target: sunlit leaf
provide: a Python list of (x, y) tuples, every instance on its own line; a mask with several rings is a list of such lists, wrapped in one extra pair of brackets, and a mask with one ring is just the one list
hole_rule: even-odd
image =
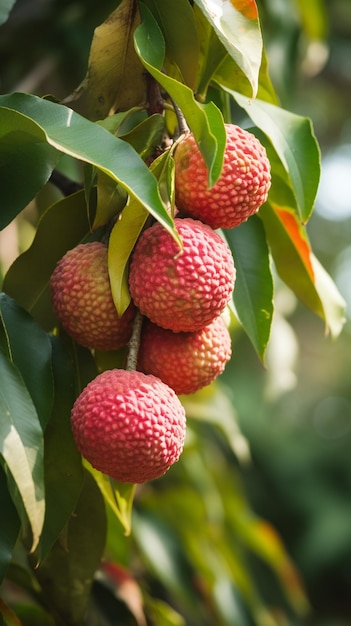
[(89, 471), (93, 476), (106, 502), (116, 516), (123, 528), (126, 536), (129, 536), (131, 532), (132, 522), (132, 510), (135, 492), (136, 488), (136, 484), (128, 483), (121, 483), (94, 469), (86, 460), (84, 462)]
[[(91, 164), (107, 174), (118, 183), (129, 193), (136, 198), (151, 212), (163, 209), (156, 182), (146, 165), (129, 144), (111, 134), (100, 125), (92, 123), (65, 106), (48, 101), (32, 95), (15, 93), (8, 95), (0, 96), (0, 106), (15, 110), (27, 117), (31, 126), (33, 120), (37, 123), (45, 134), (46, 142), (55, 148), (80, 160)], [(170, 219), (169, 232), (174, 235)]]
[(65, 100), (83, 112), (90, 119), (94, 121), (103, 119), (114, 112), (127, 110), (136, 105), (142, 104), (146, 98), (146, 83), (144, 70), (135, 52), (133, 42), (133, 32), (141, 20), (134, 0), (123, 0), (101, 25), (95, 29), (89, 56), (87, 75), (82, 84), (76, 89), (76, 95), (81, 97), (76, 105), (74, 101), (75, 95)]
[(43, 525), (45, 511), (44, 488), (43, 453), (43, 438), (42, 431), (34, 405), (22, 378), (17, 369), (4, 355), (0, 349), (0, 377), (1, 381), (0, 396), (0, 453), (21, 497), (23, 505), (31, 527), (32, 535), (32, 551), (37, 546)]
[(260, 358), (264, 360), (265, 351), (268, 344), (273, 313), (273, 280), (271, 272), (269, 251), (266, 241), (264, 230), (260, 221), (257, 216), (252, 216), (249, 220), (236, 228), (225, 231), (225, 235), (232, 252), (237, 274), (233, 297), (236, 311), (239, 319), (255, 348)]
[(109, 239), (108, 256), (108, 265), (112, 296), (119, 316), (123, 315), (129, 305), (131, 298), (129, 293), (128, 280), (129, 257), (142, 230), (148, 217), (148, 214), (144, 207), (137, 202), (132, 200), (125, 208), (120, 218), (113, 228)]
[(135, 42), (137, 51), (143, 64), (150, 73), (165, 89), (181, 109), (191, 130), (194, 134), (209, 171), (209, 185), (213, 185), (219, 177), (222, 167), (226, 139), (223, 119), (219, 109), (211, 102), (203, 106), (195, 100), (193, 92), (189, 87), (168, 76), (162, 71), (165, 51), (165, 45), (162, 34), (157, 23), (147, 8), (142, 6), (142, 23), (135, 32)]
[(247, 77), (250, 83), (252, 90), (251, 97), (256, 97), (258, 86), (258, 76), (261, 63), (262, 51), (263, 45), (258, 16), (258, 12), (256, 4), (254, 0), (232, 0), (229, 2), (226, 0), (195, 0), (196, 3), (204, 13), (207, 19), (212, 25), (227, 51)]
[[(143, 206), (138, 202), (133, 199), (131, 199), (114, 226), (110, 234), (108, 252), (108, 264), (112, 295), (119, 316), (123, 315), (129, 304), (131, 299), (129, 292), (128, 281), (128, 275), (129, 259), (132, 251), (149, 215)], [(169, 174), (170, 154), (165, 152), (151, 164), (150, 169), (159, 180), (162, 185), (160, 192), (165, 204), (168, 204), (170, 191), (168, 178)], [(164, 226), (164, 214), (156, 216), (159, 222)]]
[(156, 19), (162, 31), (166, 45), (166, 55), (176, 64), (180, 71), (184, 81), (189, 87), (194, 88), (195, 84), (195, 80), (198, 68), (199, 52), (199, 46), (198, 35), (195, 22), (194, 15), (188, 0), (158, 0), (143, 0)]
[(294, 193), (301, 220), (307, 222), (313, 210), (320, 178), (320, 153), (317, 141), (314, 134), (310, 118), (303, 117), (269, 103), (258, 100), (249, 100), (237, 92), (227, 89), (256, 125), (268, 136), (290, 179), (292, 189)]
[(267, 202), (260, 210), (259, 215), (264, 224), (270, 249), (278, 272), (283, 281), (293, 290), (296, 295), (304, 304), (325, 321), (327, 329), (335, 336), (339, 333), (345, 320), (344, 303), (335, 285), (331, 279), (312, 255), (308, 237), (304, 226), (299, 223), (293, 211), (286, 207), (275, 207)]
[(17, 258), (6, 274), (3, 287), (4, 291), (11, 296), (25, 309), (47, 330), (51, 330), (57, 322), (52, 310), (50, 287), (49, 283), (51, 275), (57, 263), (67, 251), (83, 241), (90, 232), (90, 226), (84, 192), (80, 191), (62, 199), (47, 209), (40, 221), (31, 247)]
[(311, 40), (323, 40), (326, 38), (328, 29), (328, 19), (326, 3), (322, 0), (311, 0), (307, 3), (302, 0), (296, 0), (298, 6), (303, 27), (306, 34)]
[(344, 299), (341, 295), (331, 277), (323, 267), (313, 253), (311, 259), (314, 275), (314, 280), (315, 286), (323, 306), (324, 314), (327, 330), (329, 330), (333, 338), (337, 338), (341, 332), (346, 320), (346, 303)]
[[(243, 96), (251, 97), (251, 86), (245, 74), (230, 56), (227, 53), (213, 75), (213, 81), (224, 87), (240, 92)], [(259, 72), (257, 98), (264, 101), (269, 102), (278, 106), (278, 98), (276, 94), (268, 72), (268, 62), (265, 50), (263, 50), (262, 61)]]
[(197, 99), (202, 102), (205, 101), (208, 86), (212, 77), (223, 60), (228, 54), (225, 47), (219, 39), (211, 24), (206, 18), (203, 12), (199, 9), (197, 5), (194, 5), (194, 14), (199, 35), (200, 49), (201, 54), (200, 59), (200, 66), (198, 72), (198, 76), (196, 94)]

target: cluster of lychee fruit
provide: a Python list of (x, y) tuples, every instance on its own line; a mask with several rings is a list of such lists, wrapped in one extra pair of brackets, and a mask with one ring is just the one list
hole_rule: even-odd
[(121, 482), (140, 483), (162, 476), (179, 457), (183, 448), (186, 424), (185, 412), (178, 396), (192, 393), (211, 383), (224, 369), (231, 356), (230, 335), (222, 316), (232, 296), (236, 274), (231, 252), (226, 242), (214, 229), (235, 227), (257, 211), (266, 199), (270, 184), (270, 169), (265, 150), (255, 136), (234, 125), (226, 125), (227, 141), (221, 178), (210, 190), (207, 183), (208, 172), (192, 134), (188, 134), (178, 145), (174, 154), (177, 215), (175, 225), (182, 243), (181, 248), (160, 223), (156, 222), (142, 232), (132, 253), (129, 270), (130, 306), (120, 318), (112, 298), (105, 244), (96, 241), (79, 245), (67, 252), (57, 265), (51, 278), (53, 308), (63, 328), (80, 344), (94, 350), (115, 350), (127, 345), (131, 337), (136, 314), (143, 317), (136, 370), (116, 369), (104, 371), (86, 386), (76, 400), (71, 415), (73, 435), (80, 452), (95, 468)]

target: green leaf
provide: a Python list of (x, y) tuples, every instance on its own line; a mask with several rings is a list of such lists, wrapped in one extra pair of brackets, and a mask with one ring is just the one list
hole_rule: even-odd
[(226, 137), (222, 115), (218, 108), (211, 102), (206, 105), (202, 105), (195, 100), (193, 92), (189, 87), (168, 76), (162, 71), (164, 59), (165, 45), (162, 33), (156, 21), (145, 6), (141, 5), (143, 21), (136, 31), (134, 36), (136, 48), (142, 62), (148, 71), (164, 88), (181, 109), (191, 130), (194, 134), (209, 171), (209, 185), (212, 186), (218, 178), (221, 172), (226, 141)]
[(43, 529), (36, 555), (38, 562), (42, 561), (47, 555), (61, 532), (68, 522), (76, 505), (83, 486), (84, 473), (81, 458), (72, 436), (70, 417), (72, 407), (76, 398), (75, 377), (76, 379), (72, 358), (61, 340), (52, 336), (53, 362), (53, 370), (55, 386), (55, 400), (50, 421), (45, 433), (45, 469), (46, 511)]
[(7, 273), (4, 280), (3, 289), (11, 296), (25, 309), (47, 330), (51, 330), (57, 322), (52, 310), (50, 287), (50, 277), (57, 263), (69, 249), (74, 247), (85, 239), (90, 232), (90, 226), (84, 194), (83, 190), (61, 199), (45, 211), (40, 220), (34, 240), (30, 248), (17, 258)]
[(194, 89), (195, 85), (195, 81), (198, 69), (199, 53), (199, 46), (198, 35), (193, 11), (188, 0), (168, 0), (166, 4), (163, 0), (144, 0), (144, 3), (156, 19), (163, 34), (166, 45), (166, 57), (174, 63), (179, 69), (185, 84)]
[(74, 512), (64, 532), (55, 544), (47, 557), (34, 572), (42, 588), (46, 602), (54, 608), (53, 614), (58, 614), (62, 623), (72, 626), (81, 626), (88, 607), (93, 577), (101, 561), (106, 537), (106, 516), (103, 498), (98, 487), (89, 472), (85, 472), (84, 485)]
[(288, 175), (295, 197), (301, 220), (307, 222), (313, 210), (320, 177), (320, 153), (318, 144), (314, 134), (312, 124), (310, 119), (295, 114), (269, 103), (257, 99), (253, 101), (246, 98), (237, 92), (227, 89), (256, 125), (268, 136)]
[(121, 483), (115, 480), (95, 469), (85, 460), (84, 463), (90, 473), (91, 473), (100, 489), (105, 501), (111, 509), (123, 527), (125, 536), (129, 536), (131, 532), (132, 520), (132, 509), (136, 488), (136, 484), (128, 483)]
[(108, 224), (109, 221), (115, 219), (117, 215), (121, 212), (127, 201), (128, 196), (124, 189), (107, 175), (103, 172), (98, 172), (97, 177), (97, 203), (95, 216), (92, 228), (93, 231), (102, 226)]
[(0, 174), (1, 198), (0, 229), (4, 228), (33, 198), (47, 181), (58, 160), (59, 152), (47, 143), (45, 134), (38, 124), (34, 121), (25, 117), (17, 111), (4, 108), (1, 111), (0, 142)]
[(0, 25), (1, 25), (6, 22), (12, 9), (16, 2), (16, 0), (1, 0), (0, 7)]
[(334, 337), (340, 332), (344, 322), (344, 314), (345, 304), (336, 287), (331, 279), (312, 255), (308, 238), (305, 228), (298, 221), (293, 211), (287, 207), (278, 207), (267, 203), (260, 209), (259, 216), (263, 222), (271, 252), (279, 275), (305, 305), (325, 321), (327, 327)]
[[(44, 488), (43, 453), (43, 436), (37, 414), (31, 398), (20, 374), (17, 369), (4, 355), (0, 349), (0, 378), (1, 382), (0, 395), (0, 453), (21, 497), (32, 531), (32, 550), (36, 549), (43, 526), (45, 510)], [(12, 483), (8, 485), (12, 491)]]
[[(119, 316), (123, 315), (131, 300), (129, 292), (128, 281), (128, 275), (129, 259), (132, 251), (148, 217), (148, 213), (140, 203), (132, 199), (124, 209), (119, 219), (114, 226), (110, 234), (108, 252), (108, 264), (112, 295)], [(152, 162), (150, 169), (160, 181), (160, 192), (165, 204), (172, 203), (170, 198), (172, 182), (168, 177), (172, 177), (169, 170), (173, 161), (170, 156), (170, 152), (165, 152)], [(159, 222), (164, 226), (164, 214), (156, 216)]]
[(327, 328), (330, 332), (333, 338), (337, 338), (339, 336), (346, 321), (346, 316), (345, 311), (346, 307), (346, 303), (337, 288), (333, 280), (320, 263), (313, 253), (311, 256), (311, 260), (314, 273), (314, 283), (322, 304)]
[[(213, 75), (213, 80), (222, 86), (236, 91), (245, 96), (251, 98), (251, 86), (245, 74), (231, 57), (227, 54)], [(268, 62), (265, 50), (263, 50), (262, 59), (259, 73), (257, 98), (264, 101), (269, 102), (275, 105), (280, 105), (269, 75), (268, 68)]]
[(206, 18), (203, 12), (194, 4), (193, 10), (199, 35), (200, 49), (200, 66), (198, 72), (198, 76), (196, 94), (197, 99), (202, 102), (206, 100), (207, 89), (212, 77), (223, 60), (227, 56), (227, 52), (224, 46), (218, 37), (211, 24)]
[(238, 317), (260, 358), (264, 360), (265, 351), (268, 343), (273, 313), (273, 279), (271, 273), (269, 251), (266, 241), (264, 230), (257, 216), (252, 216), (248, 221), (233, 229), (225, 231), (225, 235), (232, 252), (237, 273), (236, 281), (233, 298)]
[(208, 423), (221, 432), (225, 438), (227, 444), (236, 456), (239, 462), (246, 463), (250, 457), (249, 444), (239, 429), (238, 420), (238, 416), (232, 401), (228, 395), (228, 391), (217, 381), (193, 394), (182, 396), (181, 401), (189, 418)]
[(20, 523), (19, 518), (9, 492), (5, 473), (0, 466), (0, 500), (1, 520), (0, 553), (0, 586), (4, 578), (7, 570), (7, 569), (12, 558), (12, 554), (20, 531)]
[(50, 416), (53, 402), (54, 389), (53, 388), (51, 343), (47, 334), (38, 325), (27, 312), (17, 305), (15, 301), (4, 293), (0, 293), (0, 343), (7, 352), (11, 361), (15, 364), (21, 374), (33, 401), (42, 427), (44, 430)]
[(127, 141), (141, 157), (141, 158), (145, 160), (154, 153), (156, 147), (161, 145), (166, 130), (164, 118), (161, 114), (154, 114), (142, 121), (127, 132), (124, 132), (122, 136), (124, 141)]
[[(146, 165), (129, 144), (111, 134), (100, 125), (92, 123), (64, 105), (58, 104), (31, 95), (17, 94), (0, 96), (0, 107), (5, 107), (16, 110), (35, 121), (45, 133), (47, 142), (52, 146), (61, 151), (83, 161), (91, 164), (107, 174), (124, 188), (131, 196), (135, 197), (151, 212), (162, 211), (162, 204), (156, 182)], [(171, 235), (175, 236), (170, 219), (168, 226)]]
[(247, 77), (252, 88), (251, 97), (256, 97), (258, 86), (258, 76), (261, 63), (262, 51), (263, 46), (256, 4), (250, 0), (232, 0), (229, 2), (226, 0), (195, 0), (196, 4), (200, 7), (209, 22), (212, 26), (229, 54)]
[[(74, 107), (78, 107), (89, 119), (96, 120), (104, 119), (113, 112), (126, 110), (145, 101), (146, 97), (146, 82), (143, 68), (135, 52), (133, 44), (133, 32), (141, 20), (134, 0), (123, 0), (101, 25), (95, 29), (90, 51), (87, 74), (83, 82), (71, 97), (66, 99), (67, 104), (71, 101)], [(78, 104), (74, 103), (78, 96)]]
[(131, 300), (128, 284), (128, 277), (129, 259), (132, 251), (148, 217), (148, 213), (145, 209), (139, 202), (132, 200), (124, 209), (121, 216), (112, 229), (109, 240), (108, 253), (108, 265), (112, 296), (115, 304), (118, 315), (121, 317), (128, 307)]
[(328, 17), (326, 3), (322, 0), (311, 0), (307, 3), (302, 0), (297, 0), (297, 4), (300, 12), (301, 21), (306, 35), (312, 40), (322, 40), (326, 38), (328, 33)]

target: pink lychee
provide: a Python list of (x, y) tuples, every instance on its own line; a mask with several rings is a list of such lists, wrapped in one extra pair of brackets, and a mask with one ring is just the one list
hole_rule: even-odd
[(107, 247), (102, 243), (97, 241), (84, 244), (80, 244), (68, 251), (58, 263), (51, 277), (51, 287), (53, 307), (55, 313), (66, 332), (80, 344), (89, 348), (105, 351), (118, 349), (127, 343), (131, 335), (133, 318), (135, 314), (135, 308), (132, 303), (123, 315), (119, 317), (112, 297), (108, 269), (108, 254)]
[(144, 321), (138, 359), (138, 369), (146, 373), (157, 376), (178, 394), (190, 394), (208, 385), (222, 373), (231, 356), (231, 337), (223, 320), (220, 315), (206, 327), (198, 331), (190, 333), (175, 333), (157, 326), (148, 320)]
[(140, 483), (160, 477), (178, 460), (183, 448), (186, 426), (185, 411), (174, 391), (157, 377), (139, 372), (115, 369), (102, 372), (86, 386), (76, 400), (72, 409), (71, 418), (73, 436), (78, 449), (94, 468), (121, 482)]
[(271, 182), (270, 171), (270, 164), (265, 149), (258, 139), (251, 133), (233, 124), (226, 124), (227, 141), (222, 172), (219, 179), (212, 188), (208, 189), (208, 171), (203, 158), (192, 134), (187, 135), (179, 144), (175, 151), (175, 179), (176, 201), (178, 209), (185, 215), (202, 220), (213, 228), (231, 228), (237, 226), (259, 210), (261, 205), (266, 201)]
[(176, 332), (191, 332), (199, 330), (208, 324), (224, 310), (231, 297), (235, 280), (235, 270), (232, 255), (226, 242), (208, 226), (199, 221), (188, 218), (175, 218), (175, 224), (183, 244), (181, 251), (169, 233), (157, 222), (143, 232), (136, 245), (130, 262), (129, 284), (131, 296), (135, 304), (145, 316), (158, 325)]

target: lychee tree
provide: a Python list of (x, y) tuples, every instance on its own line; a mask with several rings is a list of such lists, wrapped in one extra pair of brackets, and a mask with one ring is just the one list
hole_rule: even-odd
[(67, 625), (99, 624), (210, 625), (279, 624), (249, 564), (256, 557), (274, 573), (282, 588), (282, 605), (300, 618), (309, 606), (297, 574), (275, 530), (251, 512), (241, 488), (237, 463), (246, 455), (245, 441), (238, 429), (229, 391), (218, 377), (234, 354), (229, 337), (244, 331), (263, 364), (270, 336), (277, 276), (303, 304), (324, 321), (326, 330), (335, 338), (343, 326), (343, 301), (332, 281), (312, 252), (305, 226), (314, 208), (320, 173), (320, 153), (311, 121), (281, 107), (270, 77), (255, 0), (122, 0), (94, 31), (85, 78), (73, 93), (60, 101), (53, 95), (41, 97), (27, 92), (0, 95), (0, 135), (1, 229), (16, 222), (34, 199), (40, 214), (31, 243), (4, 274), (0, 299), (0, 623)]

